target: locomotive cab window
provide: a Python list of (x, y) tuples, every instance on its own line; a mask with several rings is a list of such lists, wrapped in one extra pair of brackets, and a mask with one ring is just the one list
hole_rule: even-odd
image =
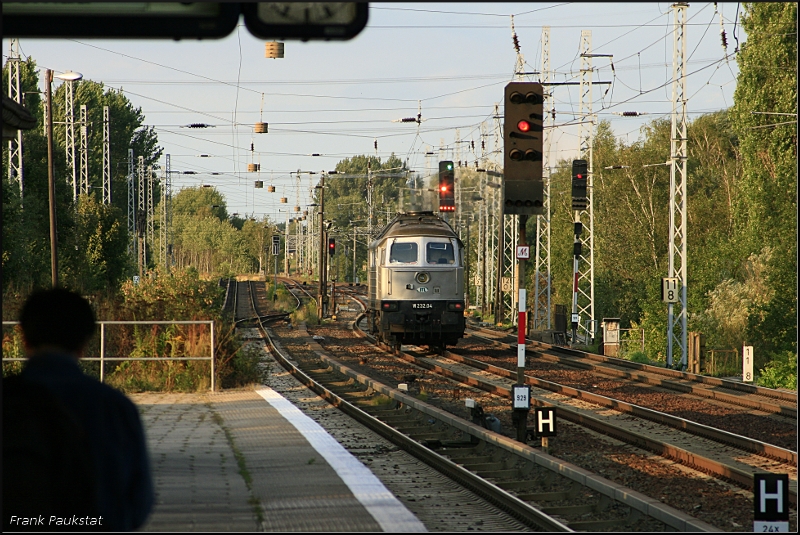
[(391, 246), (390, 256), (389, 260), (390, 264), (395, 263), (416, 263), (418, 258), (418, 248), (417, 243), (411, 242), (394, 242)]
[(426, 248), (426, 260), (428, 264), (443, 265), (451, 265), (455, 263), (455, 255), (453, 245), (450, 243), (442, 243), (428, 242)]

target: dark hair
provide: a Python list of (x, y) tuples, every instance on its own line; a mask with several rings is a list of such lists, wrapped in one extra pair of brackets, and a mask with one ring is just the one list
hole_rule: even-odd
[(95, 315), (88, 301), (78, 294), (61, 288), (34, 291), (29, 297), (20, 312), (20, 323), (26, 340), (29, 346), (34, 349), (46, 346), (54, 346), (72, 352), (80, 350), (88, 341), (95, 329)]

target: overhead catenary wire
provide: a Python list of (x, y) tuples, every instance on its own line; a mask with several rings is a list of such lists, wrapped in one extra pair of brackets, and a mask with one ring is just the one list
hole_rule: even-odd
[[(473, 132), (477, 131), (481, 122), (492, 114), (479, 112), (474, 114), (436, 113), (431, 99), (439, 99), (443, 102), (447, 97), (462, 95), (469, 91), (475, 91), (505, 83), (507, 78), (492, 78), (490, 75), (487, 79), (495, 83), (481, 84), (473, 84), (480, 87), (464, 88), (459, 88), (455, 91), (445, 91), (430, 91), (425, 91), (432, 96), (420, 99), (417, 95), (412, 95), (417, 98), (396, 99), (388, 98), (392, 95), (376, 95), (374, 99), (368, 95), (362, 95), (355, 97), (348, 95), (320, 95), (321, 91), (304, 91), (305, 95), (298, 95), (294, 93), (283, 93), (288, 96), (303, 96), (310, 99), (316, 99), (318, 104), (320, 99), (340, 99), (345, 98), (350, 100), (339, 100), (342, 104), (342, 109), (350, 103), (390, 102), (400, 106), (394, 107), (390, 105), (385, 107), (402, 110), (402, 103), (420, 102), (424, 100), (428, 112), (426, 117), (427, 125), (414, 125), (414, 130), (406, 129), (400, 132), (392, 130), (390, 125), (383, 126), (380, 120), (374, 120), (357, 116), (349, 117), (343, 117), (341, 121), (331, 120), (316, 120), (314, 125), (303, 126), (307, 123), (297, 120), (292, 120), (281, 123), (271, 122), (271, 126), (275, 125), (276, 133), (287, 136), (313, 135), (322, 137), (340, 136), (344, 138), (365, 138), (369, 140), (377, 139), (380, 141), (381, 155), (393, 152), (405, 153), (408, 159), (414, 158), (415, 148), (426, 141), (424, 137), (444, 133), (451, 132), (456, 128), (464, 128), (469, 129)], [(234, 114), (231, 120), (230, 110), (214, 113), (210, 113), (207, 108), (192, 110), (190, 105), (186, 106), (184, 102), (170, 103), (165, 99), (156, 99), (161, 101), (162, 105), (170, 107), (185, 114), (198, 113), (198, 117), (206, 117), (208, 122), (217, 123), (216, 134), (210, 131), (192, 132), (185, 139), (191, 139), (208, 143), (210, 151), (204, 149), (204, 152), (219, 152), (218, 148), (227, 145), (232, 156), (227, 157), (225, 161), (239, 162), (239, 166), (245, 161), (234, 153), (238, 150), (243, 150), (244, 145), (236, 141), (236, 136), (242, 133), (238, 130), (247, 125), (242, 122), (244, 118), (243, 112), (240, 108), (237, 101)], [(602, 103), (601, 109), (594, 113), (601, 117), (617, 109), (627, 103), (635, 103), (654, 102), (652, 98), (647, 98), (649, 92), (653, 92), (652, 85), (648, 82), (648, 88), (643, 87), (640, 82), (638, 98), (625, 98), (625, 94), (620, 101), (615, 101), (617, 93), (610, 92), (610, 98)], [(642, 69), (650, 68), (651, 62), (641, 56), (645, 54), (637, 53), (636, 63), (642, 65), (619, 64), (622, 60), (614, 60), (612, 71), (616, 74), (621, 86), (636, 91), (631, 87), (630, 78), (624, 75), (622, 71), (637, 70), (641, 77)], [(605, 27), (623, 28), (624, 34), (613, 39), (608, 42), (615, 42), (619, 39), (639, 29), (645, 29), (662, 26), (661, 24), (649, 25), (638, 24), (634, 25), (617, 24), (607, 25), (591, 25), (598, 28)], [(261, 154), (289, 159), (303, 155), (318, 149), (310, 148), (306, 150), (291, 151), (293, 150), (257, 151)], [(246, 87), (246, 83), (241, 80), (241, 71), (236, 83), (226, 82), (232, 87), (236, 87), (237, 97), (240, 91), (259, 93), (263, 97), (264, 91), (262, 86), (257, 92)], [(187, 136), (182, 132), (171, 132), (168, 125), (155, 124), (166, 140), (172, 139), (166, 135)], [(348, 84), (390, 83), (366, 77), (362, 80), (341, 80), (341, 85)], [(210, 76), (205, 79), (198, 77), (196, 82), (184, 82), (188, 84), (210, 84), (227, 83), (222, 80), (213, 80)], [(220, 144), (219, 135), (233, 135), (225, 132), (229, 127), (236, 131), (231, 139), (234, 140), (229, 144)], [(401, 152), (394, 150), (392, 139), (399, 139), (403, 136), (408, 136), (409, 142), (403, 141), (404, 145)], [(272, 111), (268, 113), (315, 113), (315, 110), (290, 110), (285, 109)], [(377, 108), (381, 106), (359, 106), (360, 110), (337, 110), (334, 112), (346, 114), (363, 111), (367, 108)], [(710, 75), (708, 80), (714, 80), (718, 69), (722, 65), (712, 65), (709, 61), (709, 65), (700, 65), (700, 67), (716, 67)], [(555, 125), (559, 128), (566, 128), (575, 124), (573, 120)], [(533, 28), (538, 26), (524, 24), (522, 20), (517, 20), (518, 28)], [(316, 80), (306, 84), (321, 84), (328, 83), (335, 84), (340, 81), (328, 81)], [(318, 152), (325, 152), (326, 158), (339, 152), (324, 149)], [(173, 83), (168, 81), (162, 81), (157, 77), (153, 81), (155, 85)], [(710, 83), (706, 83), (689, 98), (694, 98)], [(397, 77), (398, 82), (408, 82), (412, 77)], [(464, 76), (463, 80), (475, 80), (480, 78), (476, 77)], [(440, 106), (441, 109), (455, 109), (455, 106)], [(488, 110), (490, 106), (486, 105), (474, 108)], [(690, 76), (703, 71), (699, 69), (686, 75)], [(697, 27), (704, 26), (708, 28), (708, 23), (696, 24)], [(660, 115), (650, 109), (651, 116)], [(508, 17), (504, 14), (494, 14), (498, 17)], [(351, 156), (360, 151), (354, 151), (350, 154), (342, 153)], [(138, 95), (142, 98), (153, 98), (143, 95)], [(394, 116), (406, 116), (402, 113), (398, 113)], [(661, 63), (652, 64), (656, 67), (660, 67)], [(652, 20), (657, 20), (664, 15), (660, 15)], [(196, 77), (194, 73), (186, 72), (193, 77)], [(129, 95), (137, 94), (126, 90)], [(439, 143), (429, 143), (435, 147)], [(337, 105), (333, 105), (328, 108), (337, 108)], [(563, 113), (569, 114), (569, 110), (564, 110)], [(338, 104), (335, 100), (330, 100), (330, 102)], [(382, 119), (376, 113), (376, 119)], [(697, 61), (692, 55), (692, 62)], [(344, 128), (337, 128), (340, 123)], [(264, 112), (262, 103), (261, 115)], [(555, 28), (560, 26), (549, 24)], [(156, 113), (169, 113), (169, 111), (160, 112)], [(325, 106), (315, 106), (320, 109)], [(668, 37), (669, 33), (661, 38)], [(565, 78), (570, 75), (563, 74)], [(560, 108), (557, 113), (562, 113)], [(553, 6), (547, 6), (552, 10)], [(502, 28), (508, 28), (504, 24)], [(562, 72), (556, 75), (562, 76)], [(573, 99), (567, 99), (567, 103)], [(323, 128), (317, 128), (318, 124)], [(185, 83), (180, 81), (174, 83)], [(700, 113), (693, 111), (689, 113)], [(459, 77), (449, 77), (455, 79)], [(618, 93), (621, 88), (617, 88)]]

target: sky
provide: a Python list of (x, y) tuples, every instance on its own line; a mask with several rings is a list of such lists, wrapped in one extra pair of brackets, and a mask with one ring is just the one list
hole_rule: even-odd
[[(540, 81), (542, 26), (550, 26), (550, 64), (554, 82), (580, 82), (582, 30), (591, 30), (593, 82), (592, 95), (592, 111), (598, 120), (608, 120), (617, 138), (626, 143), (636, 142), (645, 123), (672, 115), (673, 10), (670, 3), (370, 3), (367, 27), (349, 41), (285, 41), (284, 59), (265, 58), (265, 40), (253, 37), (242, 22), (230, 36), (216, 40), (184, 40), (20, 39), (21, 56), (57, 73), (73, 70), (110, 88), (121, 89), (134, 106), (142, 109), (146, 124), (154, 127), (173, 171), (173, 190), (210, 184), (225, 196), (229, 214), (283, 221), (294, 206), (310, 204), (310, 187), (317, 183), (321, 172), (333, 170), (339, 161), (358, 155), (376, 155), (383, 161), (394, 154), (423, 176), (436, 171), (439, 160), (464, 161), (474, 168), (476, 160), (485, 155), (502, 167), (502, 153), (495, 150), (496, 126), (502, 123), (504, 86), (511, 81)], [(686, 10), (687, 112), (689, 119), (732, 106), (738, 69), (733, 50), (746, 39), (737, 18), (738, 3), (690, 3)], [(553, 86), (556, 115), (550, 158), (551, 163), (579, 157), (577, 118), (580, 107), (579, 85)], [(512, 21), (525, 65), (523, 76), (514, 76), (518, 57), (512, 38)], [(111, 147), (112, 160), (127, 158), (127, 148)], [(268, 123), (268, 133), (254, 133), (254, 123)], [(3, 38), (3, 62), (9, 55), (9, 38)], [(422, 122), (398, 122), (421, 113)], [(191, 123), (206, 123), (210, 128), (186, 128)], [(248, 164), (260, 164), (260, 172), (248, 172)], [(621, 116), (621, 112), (640, 112), (638, 117)], [(723, 47), (721, 34), (724, 28), (728, 47)], [(263, 181), (264, 189), (255, 188), (255, 181)]]

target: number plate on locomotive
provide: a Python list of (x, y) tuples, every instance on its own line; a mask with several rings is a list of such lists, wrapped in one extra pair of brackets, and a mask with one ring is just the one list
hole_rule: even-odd
[(429, 303), (413, 303), (412, 306), (413, 309), (431, 309), (433, 308), (433, 304)]

